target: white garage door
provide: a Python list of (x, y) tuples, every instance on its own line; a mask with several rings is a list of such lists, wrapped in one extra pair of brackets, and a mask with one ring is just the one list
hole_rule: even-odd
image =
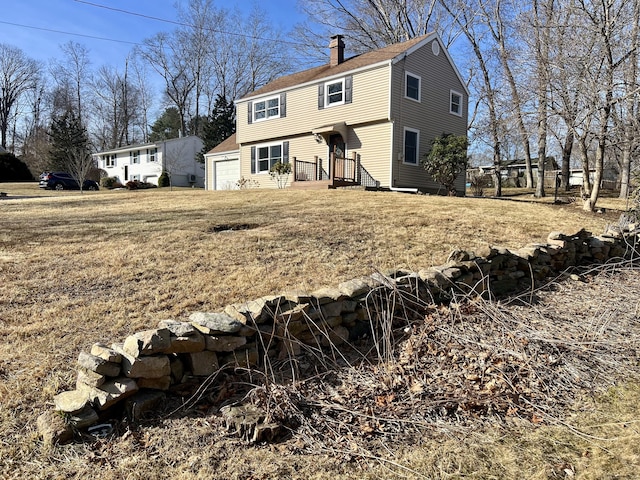
[(225, 190), (236, 189), (237, 187), (236, 183), (240, 178), (240, 164), (239, 159), (233, 159), (229, 160), (223, 160), (214, 162), (214, 182), (216, 190)]

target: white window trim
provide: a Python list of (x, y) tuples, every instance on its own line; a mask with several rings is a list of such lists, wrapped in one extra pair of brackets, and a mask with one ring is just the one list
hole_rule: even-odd
[(106, 155), (105, 162), (105, 168), (112, 168), (116, 166), (116, 160), (117, 156), (115, 155)]
[[(406, 71), (405, 74), (405, 98), (416, 102), (421, 103), (421, 91), (422, 83), (421, 76), (414, 74), (410, 72)], [(407, 95), (408, 83), (408, 77), (410, 76), (417, 79), (418, 79), (418, 98), (416, 99)]]
[[(414, 166), (418, 166), (420, 163), (420, 150), (419, 152), (420, 145), (420, 130), (408, 127), (404, 127), (403, 134), (403, 150), (402, 152), (403, 164)], [(406, 155), (406, 132), (411, 132), (416, 133), (416, 163), (411, 162), (407, 162)]]
[[(457, 116), (462, 117), (463, 105), (463, 96), (461, 93), (454, 90), (450, 90), (450, 94), (449, 103), (450, 109), (449, 113)], [(460, 99), (459, 104), (459, 112), (455, 112), (452, 107), (453, 105), (453, 95), (457, 95)]]
[(157, 160), (158, 151), (157, 146), (156, 148), (152, 148), (148, 149), (148, 160), (146, 160), (150, 163), (158, 161)]
[(131, 151), (131, 164), (139, 164), (140, 162), (140, 150), (134, 150), (136, 151)]
[[(279, 118), (281, 117), (281, 110), (280, 97), (279, 95), (273, 96), (253, 101), (252, 108), (252, 119), (254, 123), (265, 121), (272, 119)], [(278, 116), (274, 115), (270, 116), (268, 114), (269, 108), (267, 104), (271, 100), (275, 99), (278, 103)], [(262, 102), (266, 103), (265, 104), (265, 118), (256, 118), (256, 108), (257, 104)]]
[[(345, 104), (345, 78), (341, 78), (325, 82), (324, 87), (324, 92), (325, 96), (324, 101), (325, 108), (341, 105)], [(342, 87), (341, 94), (342, 92), (342, 100), (339, 102), (329, 102), (329, 85), (333, 85), (339, 83), (340, 83)]]
[[(255, 160), (256, 164), (256, 171), (255, 175), (259, 175), (268, 174), (271, 169), (271, 147), (276, 146), (280, 146), (281, 152), (280, 161), (282, 161), (283, 150), (284, 150), (283, 146), (283, 142), (272, 142), (270, 143), (265, 143), (256, 145), (256, 156)], [(266, 170), (260, 170), (260, 166), (259, 151), (260, 149), (265, 147), (269, 149), (269, 168)]]

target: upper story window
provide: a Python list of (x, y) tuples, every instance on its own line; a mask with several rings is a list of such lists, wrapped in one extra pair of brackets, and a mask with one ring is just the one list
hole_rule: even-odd
[(462, 116), (462, 94), (452, 90), (450, 92), (450, 113), (458, 116)]
[(280, 101), (279, 97), (275, 97), (263, 100), (254, 103), (254, 121), (265, 120), (269, 118), (276, 118), (280, 117)]
[(325, 83), (326, 99), (325, 105), (327, 106), (343, 104), (344, 102), (344, 79), (332, 82)]
[(419, 130), (412, 129), (405, 126), (404, 133), (404, 163), (415, 165), (418, 165), (419, 149)]
[(140, 151), (138, 150), (131, 152), (131, 162), (132, 164), (136, 164), (140, 163), (140, 158), (139, 160), (140, 155)]
[(405, 74), (405, 97), (419, 102), (421, 101), (421, 77), (407, 72)]
[(279, 95), (253, 102), (248, 102), (248, 122), (249, 124), (274, 118), (281, 118), (286, 117), (286, 93), (283, 92)]
[(154, 149), (148, 149), (148, 161), (151, 162), (155, 162), (157, 159), (157, 148), (152, 148)]
[(115, 167), (116, 165), (116, 156), (115, 154), (113, 155), (105, 155), (103, 158), (105, 163), (105, 167)]
[(352, 103), (352, 84), (353, 76), (347, 76), (340, 79), (325, 82), (318, 85), (318, 109), (322, 109), (327, 107)]

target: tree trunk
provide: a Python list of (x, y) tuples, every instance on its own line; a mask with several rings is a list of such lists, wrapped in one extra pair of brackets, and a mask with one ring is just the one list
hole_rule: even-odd
[(574, 135), (571, 129), (567, 134), (562, 150), (562, 165), (561, 186), (564, 191), (567, 192), (570, 190), (570, 168), (571, 154), (573, 149)]
[[(522, 103), (515, 78), (513, 74), (509, 59), (510, 57), (505, 41), (505, 24), (502, 17), (500, 2), (498, 2), (492, 12), (485, 11), (486, 22), (490, 29), (495, 41), (498, 45), (500, 62), (504, 71), (511, 94), (512, 106), (515, 117), (520, 139), (524, 150), (525, 172), (526, 188), (533, 188), (533, 176), (532, 169), (531, 150), (529, 142), (529, 133), (525, 125), (522, 110)], [(493, 26), (492, 21), (495, 21), (495, 27)]]
[(495, 186), (494, 195), (497, 197), (501, 197), (502, 193), (501, 176), (500, 148), (500, 147), (497, 141), (494, 144), (493, 164), (494, 166), (494, 188)]
[[(549, 38), (548, 29), (554, 14), (553, 9), (553, 2), (543, 2), (540, 6), (537, 0), (533, 1), (535, 19), (535, 36), (537, 81), (538, 119), (538, 181), (536, 187), (535, 197), (541, 198), (545, 196), (545, 186), (546, 148), (548, 124), (547, 116), (548, 98), (548, 74), (547, 70), (549, 61)], [(538, 11), (541, 6), (544, 12)]]
[(583, 177), (583, 181), (581, 189), (581, 193), (584, 201), (585, 197), (590, 197), (591, 193), (590, 164), (589, 166), (588, 149), (586, 143), (586, 139), (581, 138), (579, 144), (580, 148), (581, 160), (582, 173)]
[(631, 168), (631, 151), (630, 153), (631, 145), (631, 139), (628, 139), (627, 143), (624, 146), (622, 153), (623, 156), (620, 174), (620, 188), (619, 199), (625, 199), (629, 196), (630, 192)]
[(604, 160), (604, 156), (606, 145), (606, 141), (605, 137), (602, 137), (599, 142), (596, 154), (595, 171), (593, 184), (590, 196), (584, 200), (583, 209), (586, 211), (594, 211), (599, 197), (603, 171)]

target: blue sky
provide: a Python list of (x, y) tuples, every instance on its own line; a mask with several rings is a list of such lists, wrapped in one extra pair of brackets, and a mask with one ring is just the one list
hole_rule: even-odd
[[(111, 10), (118, 9), (168, 20), (176, 20), (175, 0), (0, 0), (0, 42), (19, 47), (27, 56), (43, 62), (60, 57), (59, 46), (70, 41), (81, 43), (89, 49), (94, 68), (103, 64), (122, 65), (128, 52), (138, 43), (160, 31), (171, 31), (176, 25)], [(303, 19), (297, 14), (296, 0), (261, 0), (258, 6), (266, 11), (274, 25), (286, 30), (294, 23)], [(251, 0), (215, 0), (215, 5), (249, 11), (256, 3)], [(119, 41), (102, 40), (90, 37), (97, 37)], [(109, 6), (109, 10), (94, 5)]]

